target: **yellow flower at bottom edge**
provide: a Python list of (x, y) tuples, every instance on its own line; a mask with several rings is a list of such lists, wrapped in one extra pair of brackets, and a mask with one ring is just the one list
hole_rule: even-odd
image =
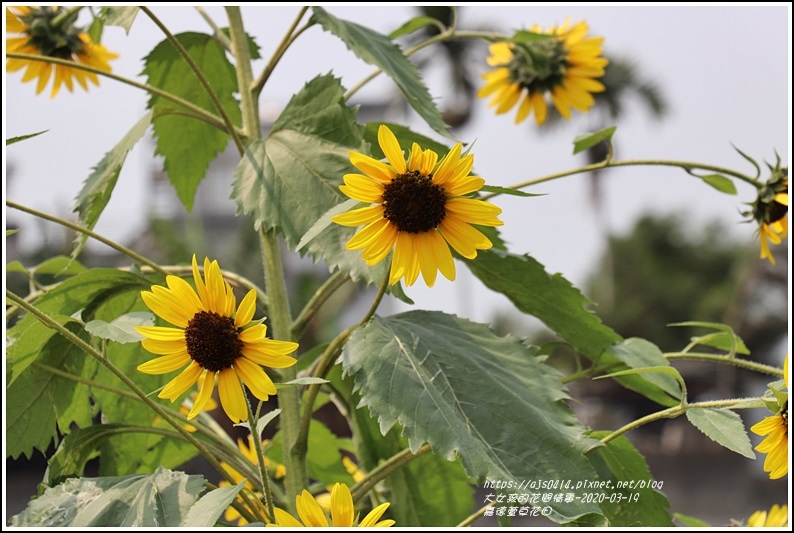
[(227, 415), (234, 423), (247, 420), (248, 413), (243, 383), (260, 400), (265, 401), (277, 392), (275, 385), (262, 367), (283, 368), (294, 365), (297, 359), (287, 356), (298, 348), (298, 343), (273, 340), (266, 338), (266, 325), (259, 323), (252, 324), (256, 306), (256, 291), (252, 289), (243, 299), (235, 313), (236, 299), (229, 283), (224, 279), (217, 261), (204, 260), (204, 280), (201, 275), (194, 254), (192, 262), (195, 290), (181, 277), (170, 275), (165, 279), (168, 287), (152, 286), (151, 292), (144, 291), (140, 294), (147, 306), (158, 316), (176, 327), (138, 326), (135, 330), (145, 337), (141, 345), (148, 351), (162, 356), (138, 366), (138, 370), (147, 374), (165, 374), (186, 366), (184, 370), (167, 384), (157, 396), (174, 401), (196, 383), (200, 385), (199, 393), (188, 415), (189, 420), (205, 409), (212, 395), (217, 375), (220, 403)]
[[(109, 51), (100, 44), (94, 43), (88, 35), (74, 26), (74, 20), (66, 19), (55, 25), (55, 20), (67, 10), (62, 7), (34, 6), (16, 6), (10, 8), (6, 7), (6, 33), (15, 35), (6, 39), (7, 52), (14, 52), (68, 60), (108, 72), (112, 71), (109, 62), (119, 55)], [(89, 89), (87, 81), (99, 86), (98, 76), (94, 73), (67, 66), (25, 59), (9, 58), (6, 64), (6, 70), (11, 73), (26, 68), (21, 82), (37, 80), (36, 93), (41, 93), (52, 77), (53, 81), (51, 97), (55, 97), (63, 84), (71, 92), (74, 86), (73, 79), (85, 90)]]
[[(781, 407), (779, 412), (774, 415), (765, 418), (750, 428), (753, 433), (765, 437), (755, 450), (767, 454), (764, 464), (764, 471), (769, 473), (770, 479), (778, 479), (788, 474), (788, 425), (787, 400)], [(786, 386), (788, 390), (788, 354), (784, 360), (784, 377)]]
[[(497, 42), (490, 45), (488, 64), (497, 68), (481, 76), (487, 83), (476, 93), (479, 98), (492, 98), (489, 107), (496, 107), (496, 114), (506, 113), (519, 104), (515, 121), (517, 125), (534, 112), (536, 123), (541, 126), (547, 117), (547, 96), (564, 119), (570, 119), (572, 108), (586, 113), (595, 102), (591, 93), (605, 91), (605, 86), (595, 79), (604, 75), (608, 60), (601, 57), (603, 37), (586, 37), (589, 30), (587, 22), (581, 21), (571, 26), (569, 20), (560, 26), (552, 27), (545, 32), (536, 24), (530, 30), (536, 38), (522, 40), (518, 34), (511, 42)], [(548, 38), (537, 38), (545, 33)]]
[[(256, 454), (253, 438), (249, 433), (246, 445), (241, 438), (237, 440), (239, 450), (248, 460), (251, 464), (253, 470), (258, 472), (258, 460)], [(286, 468), (283, 464), (277, 463), (274, 468), (268, 457), (265, 457), (265, 465), (269, 473), (270, 477), (276, 480), (282, 479), (286, 474)], [(248, 523), (233, 506), (229, 506), (224, 514), (224, 518), (230, 522), (237, 521), (238, 525), (244, 525)], [(221, 461), (221, 465), (230, 475), (236, 484), (240, 483), (245, 476), (243, 475), (226, 462)], [(255, 510), (251, 510), (252, 514), (260, 516), (266, 516), (264, 505), (255, 493), (253, 499), (259, 507)], [(250, 481), (246, 481), (243, 490), (253, 491), (255, 487)], [(247, 506), (247, 501), (238, 495), (235, 499), (240, 503)], [(230, 482), (223, 480), (219, 482), (219, 487), (230, 486)], [(264, 440), (262, 443), (263, 448), (267, 446), (269, 440)]]
[(764, 511), (756, 511), (747, 519), (747, 527), (788, 527), (788, 508), (786, 504), (781, 506), (776, 504), (771, 507), (770, 512)]
[[(304, 490), (301, 495), (296, 497), (296, 506), (300, 521), (285, 511), (276, 507), (275, 512), (276, 525), (284, 527), (329, 527), (329, 521), (318, 502), (308, 491)], [(349, 488), (344, 484), (336, 483), (331, 490), (331, 522), (330, 527), (353, 527), (356, 521), (354, 505)], [(362, 527), (391, 527), (396, 522), (390, 519), (379, 520), (390, 504), (383, 503), (372, 510), (357, 526)]]
[(421, 273), (428, 287), (433, 287), (439, 270), (449, 280), (455, 280), (455, 266), (449, 245), (467, 259), (476, 258), (477, 251), (492, 248), (491, 241), (471, 225), (498, 226), (503, 224), (497, 217), (501, 212), (500, 208), (480, 200), (464, 197), (481, 189), (485, 182), (482, 178), (469, 175), (473, 165), (473, 155), (461, 156), (461, 143), (456, 144), (437, 166), (438, 154), (429, 149), (423, 150), (415, 142), (406, 161), (395, 134), (383, 124), (378, 131), (378, 140), (388, 164), (357, 152), (349, 152), (350, 162), (365, 174), (346, 174), (340, 190), (350, 198), (373, 205), (333, 216), (333, 222), (345, 226), (364, 226), (346, 244), (348, 250), (363, 250), (362, 257), (368, 265), (374, 265), (385, 259), (394, 249), (389, 284), (393, 284), (404, 278), (406, 285), (411, 286)]

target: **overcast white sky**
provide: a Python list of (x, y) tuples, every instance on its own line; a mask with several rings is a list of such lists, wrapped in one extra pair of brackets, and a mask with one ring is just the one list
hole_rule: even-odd
[[(791, 127), (791, 4), (700, 6), (577, 6), (497, 5), (467, 6), (461, 13), (461, 26), (487, 25), (509, 31), (539, 22), (544, 28), (568, 18), (588, 20), (592, 34), (605, 36), (606, 54), (632, 56), (646, 75), (657, 81), (672, 106), (664, 122), (651, 121), (641, 107), (632, 102), (616, 136), (618, 159), (658, 158), (697, 161), (752, 171), (733, 149), (731, 143), (760, 160), (774, 161), (775, 149), (788, 165)], [(53, 101), (45, 94), (36, 97), (34, 84), (22, 84), (20, 72), (6, 76), (3, 92), (5, 138), (48, 129), (48, 134), (7, 148), (6, 165), (14, 165), (13, 183), (2, 182), (8, 199), (68, 218), (73, 200), (90, 171), (144, 113), (146, 94), (108, 79), (86, 93), (78, 89), (73, 95), (63, 91)], [(531, 190), (548, 196), (526, 199), (500, 197), (494, 201), (503, 208), (503, 235), (514, 253), (529, 253), (553, 272), (560, 272), (580, 287), (598, 259), (604, 240), (587, 203), (588, 182), (583, 175), (545, 184)], [(741, 222), (739, 213), (754, 196), (751, 187), (738, 183), (739, 197), (724, 196), (678, 170), (641, 168), (611, 170), (604, 186), (609, 225), (613, 231), (626, 231), (642, 213), (687, 210), (699, 221), (720, 218), (727, 233), (752, 241), (754, 228)], [(481, 99), (471, 123), (458, 134), (463, 142), (475, 141), (475, 171), (489, 183), (504, 186), (585, 164), (572, 154), (571, 139), (590, 127), (586, 116), (551, 131), (513, 125), (513, 113), (496, 117)], [(281, 107), (309, 79), (332, 70), (350, 88), (373, 70), (318, 27), (307, 31), (286, 55), (263, 93), (263, 103)], [(154, 165), (151, 143), (143, 143), (131, 153), (110, 203), (95, 230), (121, 242), (131, 239), (142, 228), (147, 210), (146, 175)], [(406, 291), (420, 307), (456, 312), (484, 322), (507, 300), (491, 295), (458, 264), (459, 279), (454, 285), (441, 278), (430, 291), (420, 282)], [(107, 27), (102, 44), (122, 56), (112, 64), (115, 73), (135, 77), (142, 69), (142, 58), (164, 37), (142, 13), (127, 36), (121, 28)], [(267, 59), (287, 28), (298, 7), (243, 7), (245, 23)], [(416, 13), (411, 6), (330, 6), (326, 8), (335, 15), (387, 33)], [(171, 31), (209, 31), (205, 23), (191, 7), (154, 7)], [(42, 225), (12, 210), (7, 218), (25, 229), (18, 236), (28, 246), (40, 235)], [(363, 99), (391, 89), (390, 81), (383, 77), (359, 94)], [(443, 100), (438, 76), (428, 77), (431, 93)], [(206, 8), (220, 25), (225, 25), (222, 7)], [(429, 133), (418, 120), (409, 119), (406, 124), (424, 133)]]

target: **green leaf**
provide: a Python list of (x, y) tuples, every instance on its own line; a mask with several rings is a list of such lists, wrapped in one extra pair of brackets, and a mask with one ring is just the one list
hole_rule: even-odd
[[(19, 377), (43, 352), (44, 346), (58, 333), (36, 320), (28, 322), (20, 327), (13, 330), (13, 336), (9, 335), (6, 353), (6, 359), (8, 366), (7, 387), (14, 383)], [(69, 323), (74, 323), (77, 330), (81, 325), (71, 317), (56, 314), (49, 317), (61, 325), (65, 325)]]
[(731, 195), (736, 195), (737, 191), (733, 181), (725, 176), (718, 174), (709, 174), (711, 175), (701, 176), (704, 182), (721, 192)]
[(438, 28), (439, 21), (432, 17), (421, 15), (412, 18), (388, 35), (389, 39), (393, 40), (399, 37), (410, 34), (424, 27), (431, 26)]
[(126, 426), (117, 424), (97, 424), (84, 428), (80, 428), (72, 432), (63, 439), (54, 455), (48, 460), (47, 477), (47, 484), (53, 487), (65, 478), (82, 476), (87, 462), (98, 454), (102, 442), (113, 436), (126, 434), (130, 432), (130, 428)]
[(144, 337), (135, 330), (135, 326), (149, 326), (154, 325), (154, 316), (149, 312), (133, 312), (121, 316), (115, 319), (111, 322), (107, 322), (100, 320), (93, 320), (86, 323), (85, 329), (94, 336), (124, 344), (124, 343), (139, 342)]
[(316, 238), (328, 228), (333, 225), (332, 218), (337, 215), (348, 211), (358, 206), (364, 207), (364, 204), (353, 199), (348, 199), (333, 207), (328, 210), (319, 218), (315, 222), (307, 231), (296, 246), (295, 251), (300, 252), (308, 243)]
[(411, 106), (433, 130), (449, 138), (452, 138), (441, 116), (421, 78), (417, 69), (389, 38), (366, 27), (334, 17), (320, 7), (313, 7), (313, 17), (325, 30), (339, 37), (354, 54), (364, 61), (381, 69), (387, 75), (392, 78)]
[(106, 25), (116, 26), (120, 26), (124, 28), (127, 35), (128, 35), (132, 24), (140, 8), (136, 6), (129, 6), (125, 7), (119, 6), (108, 6), (100, 9), (99, 13), (104, 19)]
[[(481, 482), (486, 479), (592, 479), (595, 475), (583, 454), (599, 444), (583, 436), (583, 430), (564, 401), (568, 397), (560, 383), (560, 374), (534, 357), (534, 350), (513, 337), (497, 337), (488, 327), (438, 312), (413, 311), (386, 318), (374, 317), (367, 325), (353, 333), (341, 356), (345, 371), (353, 376), (361, 401), (378, 418), (382, 435), (399, 422), (413, 452), (427, 441), (436, 453), (449, 460), (459, 456), (467, 475)], [(595, 503), (551, 502), (553, 521), (566, 523), (599, 511)]]
[(284, 388), (301, 386), (315, 384), (319, 384), (328, 383), (328, 380), (322, 378), (314, 377), (301, 377), (287, 382), (275, 384), (278, 389)]
[(31, 138), (35, 137), (44, 133), (48, 132), (50, 130), (43, 130), (38, 132), (24, 135), (20, 136), (16, 136), (6, 140), (6, 146)]
[(28, 275), (29, 273), (27, 267), (26, 269), (20, 261), (16, 260), (6, 264), (5, 269), (6, 273), (11, 272), (24, 273), (22, 274)]
[(13, 235), (20, 231), (20, 229), (12, 229), (10, 230), (6, 230), (5, 233), (6, 237)]
[(211, 491), (203, 496), (191, 507), (180, 526), (191, 527), (210, 527), (214, 526), (220, 517), (234, 500), (238, 494), (246, 484), (247, 480), (243, 480), (237, 485), (218, 488)]
[(15, 527), (175, 527), (182, 525), (199, 494), (204, 488), (204, 478), (199, 475), (189, 475), (160, 468), (154, 474), (111, 477), (69, 479), (62, 484), (46, 490), (43, 495), (31, 501), (23, 512), (10, 518), (11, 525)]
[(487, 287), (508, 297), (518, 310), (536, 317), (583, 354), (594, 360), (609, 346), (621, 340), (620, 336), (601, 322), (599, 318), (587, 308), (591, 303), (560, 274), (549, 275), (541, 264), (528, 255), (519, 256), (496, 250), (479, 251), (476, 259), (464, 262), (470, 269)]
[[(610, 441), (589, 455), (590, 460), (599, 475), (600, 480), (607, 483), (606, 498), (600, 505), (609, 521), (609, 527), (673, 527), (669, 501), (661, 491), (664, 482), (654, 480), (645, 459), (626, 437), (621, 436)], [(591, 433), (592, 438), (600, 439), (607, 435), (608, 431)], [(655, 491), (654, 486), (660, 489)]]
[[(78, 214), (78, 224), (89, 230), (93, 229), (110, 199), (125, 160), (129, 152), (144, 135), (152, 120), (152, 112), (147, 112), (130, 130), (112, 150), (106, 154), (93, 170), (90, 176), (86, 179), (80, 192), (75, 200), (75, 204), (72, 210)], [(71, 257), (76, 258), (84, 246), (88, 236), (82, 232), (78, 232)]]
[[(6, 389), (6, 431), (7, 455), (15, 458), (24, 453), (30, 459), (34, 448), (45, 453), (53, 439), (57, 443), (60, 434), (68, 434), (73, 428), (73, 423), (82, 428), (90, 425), (94, 413), (91, 404), (89, 390), (87, 386), (53, 373), (41, 367), (42, 365), (80, 377), (92, 378), (96, 370), (97, 362), (62, 336), (53, 334), (42, 346), (35, 359), (36, 364), (30, 363)], [(83, 328), (77, 323), (69, 322), (64, 324), (73, 334), (80, 335)], [(20, 329), (27, 336), (35, 333), (34, 328)], [(16, 342), (28, 342), (25, 338)]]
[(761, 172), (760, 166), (758, 164), (755, 160), (737, 147), (732, 145), (733, 147), (740, 155), (754, 166), (756, 170), (756, 178), (760, 176)]
[(104, 27), (104, 20), (100, 17), (94, 17), (86, 32), (87, 32), (92, 42), (101, 43), (101, 40)]
[(742, 340), (733, 330), (730, 326), (719, 323), (696, 321), (684, 322), (669, 324), (671, 326), (701, 327), (718, 330), (718, 333), (711, 333), (706, 335), (693, 337), (691, 339), (693, 343), (712, 347), (727, 352), (731, 356), (737, 353), (744, 355), (749, 355), (750, 351)]
[(680, 402), (681, 396), (681, 388), (675, 376), (680, 377), (659, 348), (645, 339), (631, 338), (608, 348), (604, 356), (600, 359), (600, 363), (608, 365), (618, 360), (631, 369), (664, 368), (676, 373), (668, 374), (656, 372), (635, 373), (631, 375), (620, 366), (610, 369), (610, 376), (620, 376), (617, 381), (627, 388), (638, 392), (662, 405), (674, 405)]
[(735, 412), (725, 409), (689, 408), (686, 413), (688, 420), (703, 433), (717, 443), (745, 457), (752, 459), (756, 458), (748, 435), (741, 417)]
[(518, 43), (538, 41), (547, 40), (553, 37), (548, 34), (544, 33), (538, 33), (526, 30), (520, 30), (515, 32), (514, 36), (510, 40), (510, 41)]
[(603, 141), (611, 144), (613, 136), (616, 130), (616, 126), (612, 126), (593, 133), (588, 133), (577, 136), (574, 140), (574, 149), (573, 153), (576, 154), (593, 147)]
[(46, 259), (31, 269), (38, 275), (43, 274), (58, 276), (70, 276), (82, 273), (88, 271), (85, 267), (77, 261), (65, 256), (55, 256)]
[(265, 414), (258, 419), (254, 430), (252, 431), (249, 421), (246, 421), (234, 424), (236, 426), (243, 427), (253, 434), (259, 435), (260, 439), (262, 438), (262, 434), (265, 428), (271, 422), (281, 413), (281, 409), (275, 409)]
[(349, 161), (348, 150), (362, 150), (361, 128), (355, 123), (355, 112), (344, 104), (340, 81), (329, 74), (314, 79), (292, 98), (272, 128), (266, 140), (253, 142), (235, 171), (232, 196), (238, 205), (238, 213), (251, 214), (257, 229), (276, 230), (283, 235), (290, 246), (294, 247), (319, 217), (346, 198), (339, 190), (343, 175), (354, 169)]
[[(48, 314), (60, 314), (70, 316), (80, 311), (84, 320), (88, 318), (95, 307), (107, 299), (126, 291), (137, 291), (150, 289), (152, 283), (147, 279), (136, 274), (112, 269), (96, 268), (81, 273), (66, 280), (56, 287), (50, 290), (35, 301), (35, 306), (41, 311)], [(31, 315), (27, 315), (9, 331), (12, 337), (18, 337), (17, 332), (38, 319)]]
[(696, 518), (678, 513), (674, 513), (674, 517), (679, 521), (686, 527), (713, 527), (706, 522)]
[[(228, 144), (229, 135), (198, 119), (183, 115), (183, 108), (156, 95), (151, 95), (147, 107), (155, 111), (153, 122), (154, 135), (157, 143), (156, 154), (164, 156), (164, 168), (180, 199), (188, 211), (192, 209), (196, 189), (206, 173), (209, 165)], [(192, 32), (186, 32), (175, 36), (195, 62), (218, 96), (224, 109), (234, 124), (239, 124), (241, 116), (239, 106), (233, 95), (238, 91), (235, 70), (221, 45), (209, 35)], [(145, 59), (144, 73), (149, 84), (180, 97), (217, 115), (216, 110), (205, 89), (187, 63), (167, 40), (160, 43)]]
[(495, 193), (521, 197), (528, 197), (545, 196), (545, 194), (537, 194), (529, 193), (522, 191), (510, 188), (490, 185), (484, 185), (480, 190), (480, 192)]

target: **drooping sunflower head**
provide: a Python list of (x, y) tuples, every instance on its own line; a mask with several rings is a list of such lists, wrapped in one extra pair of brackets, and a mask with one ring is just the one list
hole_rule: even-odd
[[(78, 11), (60, 7), (36, 6), (21, 6), (10, 8), (6, 7), (6, 32), (14, 35), (6, 38), (7, 51), (49, 57), (71, 61), (109, 72), (111, 69), (109, 61), (119, 55), (108, 51), (101, 45), (92, 41), (88, 34), (76, 26)], [(37, 80), (36, 94), (40, 94), (54, 76), (51, 97), (55, 96), (64, 84), (71, 93), (74, 79), (86, 91), (88, 87), (87, 82), (99, 85), (97, 74), (76, 68), (39, 61), (9, 58), (5, 69), (9, 72), (14, 72), (26, 67), (22, 82)]]
[(184, 279), (169, 274), (166, 279), (167, 287), (153, 286), (151, 290), (140, 293), (146, 304), (157, 316), (177, 327), (139, 326), (135, 330), (145, 337), (141, 346), (160, 357), (138, 366), (138, 370), (148, 374), (164, 374), (186, 367), (162, 389), (158, 396), (173, 401), (198, 382), (200, 389), (187, 418), (191, 419), (206, 408), (213, 392), (217, 375), (220, 401), (225, 412), (233, 422), (248, 420), (248, 411), (243, 383), (250, 389), (254, 396), (264, 401), (276, 393), (275, 385), (262, 367), (281, 368), (292, 366), (297, 361), (288, 355), (296, 350), (298, 345), (293, 342), (271, 340), (266, 337), (266, 326), (259, 321), (253, 321), (256, 305), (256, 290), (250, 290), (237, 307), (231, 285), (224, 279), (217, 261), (204, 260), (204, 277), (202, 277), (194, 254), (192, 264), (195, 289)]
[(515, 120), (517, 124), (524, 121), (533, 111), (537, 125), (544, 124), (547, 114), (548, 97), (562, 117), (570, 119), (572, 108), (586, 113), (595, 102), (591, 93), (600, 92), (606, 88), (596, 79), (604, 75), (608, 60), (601, 57), (603, 37), (587, 37), (589, 27), (583, 20), (570, 27), (570, 20), (560, 26), (552, 27), (544, 32), (537, 24), (528, 31), (518, 31), (510, 41), (500, 41), (490, 45), (488, 64), (497, 68), (481, 76), (487, 83), (476, 93), (479, 98), (492, 98), (488, 106), (496, 108), (496, 114), (506, 113), (519, 104)]
[(331, 523), (320, 505), (312, 494), (305, 490), (296, 499), (296, 507), (300, 521), (285, 511), (278, 508), (275, 509), (276, 526), (289, 527), (356, 527), (391, 527), (396, 522), (390, 519), (384, 520), (380, 519), (390, 504), (384, 503), (376, 507), (371, 511), (356, 525), (357, 519), (351, 493), (346, 484), (336, 483), (331, 489)]
[(473, 164), (473, 155), (461, 155), (462, 145), (458, 142), (439, 163), (437, 153), (413, 143), (409, 156), (405, 157), (395, 135), (387, 126), (381, 125), (378, 132), (379, 144), (388, 162), (383, 162), (357, 152), (349, 152), (351, 163), (364, 174), (346, 174), (340, 190), (350, 198), (373, 205), (353, 210), (333, 217), (333, 222), (346, 226), (364, 226), (346, 244), (348, 250), (363, 250), (362, 257), (368, 265), (376, 265), (394, 251), (389, 283), (393, 284), (404, 278), (406, 285), (412, 285), (421, 273), (427, 285), (432, 288), (439, 270), (449, 280), (455, 280), (455, 267), (449, 245), (462, 256), (469, 259), (476, 257), (477, 251), (492, 247), (491, 241), (472, 225), (498, 226), (503, 224), (497, 217), (502, 210), (489, 203), (466, 196), (478, 191), (485, 183), (482, 178), (470, 175)]
[(787, 217), (788, 205), (788, 168), (780, 166), (780, 158), (773, 168), (770, 164), (771, 175), (764, 186), (759, 189), (757, 198), (752, 204), (752, 210), (744, 214), (751, 217), (759, 226), (758, 231), (761, 249), (760, 258), (767, 259), (775, 265), (775, 259), (769, 248), (769, 242), (778, 246), (788, 235), (788, 221)]

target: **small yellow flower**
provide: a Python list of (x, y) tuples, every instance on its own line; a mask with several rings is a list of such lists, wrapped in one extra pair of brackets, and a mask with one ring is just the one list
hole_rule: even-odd
[[(750, 428), (753, 433), (765, 437), (755, 450), (767, 454), (764, 464), (764, 471), (769, 473), (770, 479), (778, 479), (788, 474), (788, 424), (787, 399), (775, 415), (769, 416), (754, 425)], [(788, 354), (784, 361), (784, 378), (788, 390)]]
[(562, 117), (568, 119), (571, 115), (571, 107), (586, 113), (595, 102), (591, 93), (604, 91), (605, 87), (595, 79), (603, 76), (608, 60), (601, 57), (603, 37), (586, 37), (589, 30), (587, 22), (581, 21), (570, 27), (570, 21), (566, 20), (561, 26), (550, 28), (545, 32), (536, 24), (529, 31), (518, 32), (510, 42), (497, 42), (490, 45), (488, 64), (497, 68), (482, 76), (486, 83), (477, 93), (477, 97), (486, 98), (492, 97), (489, 107), (496, 107), (496, 114), (506, 113), (519, 104), (515, 121), (517, 125), (534, 112), (537, 125), (543, 124), (547, 115), (547, 95)]
[[(329, 527), (329, 521), (322, 508), (316, 500), (308, 491), (304, 490), (301, 495), (296, 497), (296, 506), (300, 520), (295, 519), (292, 515), (278, 508), (275, 509), (276, 525), (284, 527)], [(336, 483), (331, 490), (331, 527), (355, 527), (356, 519), (352, 496), (346, 484)], [(380, 520), (383, 514), (390, 504), (383, 503), (371, 511), (357, 526), (362, 527), (390, 527), (396, 522), (390, 519)]]
[(334, 222), (344, 226), (363, 226), (346, 245), (347, 250), (363, 250), (362, 257), (368, 265), (375, 265), (384, 259), (394, 250), (389, 283), (393, 284), (404, 278), (406, 285), (411, 286), (421, 273), (428, 287), (433, 287), (439, 270), (448, 280), (455, 280), (455, 266), (449, 245), (467, 259), (476, 258), (477, 251), (492, 248), (491, 241), (471, 225), (498, 226), (503, 224), (497, 217), (501, 212), (500, 208), (480, 200), (464, 197), (481, 189), (485, 182), (482, 178), (469, 175), (473, 165), (473, 155), (462, 156), (460, 142), (437, 164), (438, 154), (429, 149), (423, 150), (415, 142), (406, 160), (394, 133), (386, 125), (380, 125), (377, 138), (388, 164), (356, 152), (349, 152), (351, 163), (365, 174), (346, 174), (340, 190), (350, 198), (374, 205), (353, 210), (333, 217)]
[(140, 294), (148, 307), (158, 316), (176, 327), (138, 326), (135, 330), (145, 337), (141, 345), (148, 351), (161, 356), (137, 367), (145, 374), (166, 374), (188, 365), (183, 371), (166, 385), (158, 396), (174, 401), (196, 383), (200, 384), (199, 393), (188, 415), (189, 420), (205, 409), (212, 395), (217, 375), (221, 406), (233, 422), (246, 421), (248, 416), (243, 382), (259, 400), (265, 401), (277, 392), (272, 380), (261, 367), (284, 368), (295, 364), (296, 360), (288, 355), (297, 349), (298, 343), (272, 340), (266, 337), (266, 325), (252, 321), (256, 306), (256, 291), (252, 289), (243, 299), (235, 313), (236, 299), (229, 283), (224, 279), (217, 261), (204, 260), (204, 280), (201, 275), (194, 254), (192, 264), (196, 291), (181, 277), (170, 275), (166, 278), (167, 287), (153, 286), (151, 292), (144, 291)]
[(788, 527), (788, 508), (786, 504), (781, 506), (776, 504), (771, 507), (770, 512), (764, 511), (756, 511), (747, 519), (747, 527)]
[[(237, 440), (238, 448), (250, 463), (253, 471), (258, 471), (258, 460), (256, 454), (253, 438), (251, 434), (248, 434), (247, 445), (240, 439)], [(267, 457), (265, 457), (265, 465), (270, 476), (276, 480), (282, 479), (286, 474), (286, 467), (282, 464), (276, 463), (274, 469), (273, 462)], [(237, 520), (238, 525), (244, 525), (249, 522), (240, 515), (238, 511), (230, 505), (225, 512), (224, 518), (231, 522)], [(230, 474), (235, 484), (239, 483), (246, 477), (226, 462), (221, 461), (221, 466)], [(250, 512), (256, 516), (265, 516), (265, 509), (259, 497), (255, 493), (251, 501), (255, 501), (259, 508)], [(255, 487), (250, 481), (246, 480), (243, 490), (247, 490), (253, 492)], [(246, 500), (238, 495), (236, 499), (239, 503), (247, 506)], [(231, 484), (225, 480), (219, 481), (219, 487), (230, 486)], [(262, 443), (264, 449), (270, 441), (264, 440)]]
[[(107, 72), (111, 71), (109, 61), (118, 57), (118, 54), (108, 51), (101, 44), (92, 42), (91, 38), (74, 25), (78, 13), (67, 15), (65, 7), (31, 6), (18, 6), (10, 8), (6, 7), (6, 33), (15, 35), (6, 39), (7, 51), (68, 60)], [(87, 81), (99, 86), (98, 76), (94, 73), (71, 67), (38, 61), (9, 58), (5, 69), (9, 72), (14, 72), (26, 68), (21, 82), (28, 82), (37, 79), (36, 94), (41, 93), (52, 77), (53, 81), (51, 97), (55, 97), (63, 84), (71, 92), (75, 81), (85, 90), (89, 89)]]

